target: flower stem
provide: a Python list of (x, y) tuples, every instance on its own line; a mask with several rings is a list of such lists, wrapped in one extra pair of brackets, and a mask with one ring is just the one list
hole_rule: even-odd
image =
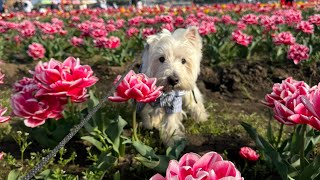
[(301, 132), (302, 137), (301, 141), (300, 154), (300, 162), (301, 170), (302, 172), (305, 166), (304, 153), (305, 145), (306, 129), (307, 125), (305, 124), (303, 124), (302, 127), (302, 134)]
[(245, 164), (243, 169), (242, 172), (244, 173), (248, 165), (247, 159), (246, 161), (245, 159)]
[(135, 101), (134, 100), (133, 110), (132, 119), (133, 133), (133, 139), (137, 141), (138, 141), (137, 130), (136, 115), (136, 110), (137, 106)]
[(284, 124), (281, 123), (281, 124), (278, 136), (276, 143), (275, 148), (278, 148), (280, 142), (282, 137), (283, 132)]

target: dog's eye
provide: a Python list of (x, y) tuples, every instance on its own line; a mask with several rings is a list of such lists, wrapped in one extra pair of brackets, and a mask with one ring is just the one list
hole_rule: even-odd
[(181, 62), (183, 64), (187, 63), (185, 62), (187, 61), (183, 58)]
[(165, 59), (163, 56), (159, 58), (159, 60), (162, 64), (165, 60)]

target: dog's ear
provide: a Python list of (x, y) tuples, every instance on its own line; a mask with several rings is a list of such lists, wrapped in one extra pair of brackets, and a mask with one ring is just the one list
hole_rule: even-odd
[(189, 27), (188, 27), (185, 32), (185, 38), (187, 38), (191, 43), (197, 47), (200, 47), (198, 48), (202, 49), (202, 39), (199, 34), (198, 29), (197, 27), (193, 26)]

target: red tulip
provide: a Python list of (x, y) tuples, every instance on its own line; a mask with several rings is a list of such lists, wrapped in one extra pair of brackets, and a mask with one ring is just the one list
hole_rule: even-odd
[(259, 154), (254, 150), (249, 147), (242, 147), (239, 152), (240, 156), (245, 159), (251, 161), (257, 161), (259, 158)]
[(75, 37), (72, 37), (70, 41), (73, 46), (78, 47), (82, 45), (83, 45), (84, 42), (82, 38), (80, 38), (73, 36)]
[[(156, 78), (149, 78), (144, 74), (135, 74), (135, 72), (131, 70), (125, 77), (121, 83), (119, 85), (114, 95), (109, 97), (109, 100), (115, 102), (122, 102), (126, 101), (130, 99), (134, 99), (139, 102), (143, 102), (145, 103), (152, 102), (156, 101), (156, 100), (162, 93), (161, 91), (163, 87), (162, 86), (156, 87)], [(120, 80), (121, 76), (120, 75), (116, 78), (114, 83), (116, 83)]]

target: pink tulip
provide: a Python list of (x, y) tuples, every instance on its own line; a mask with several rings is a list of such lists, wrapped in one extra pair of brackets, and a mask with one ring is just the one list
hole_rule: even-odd
[(234, 32), (232, 32), (232, 40), (236, 42), (236, 43), (247, 47), (252, 41), (253, 36), (252, 38), (252, 36), (248, 36), (247, 34), (243, 33), (239, 30), (238, 30)]
[(280, 103), (277, 101), (275, 101), (275, 107), (273, 108), (274, 112), (274, 118), (280, 122), (281, 123), (287, 125), (306, 124), (308, 124), (308, 121), (305, 119), (308, 119), (309, 113), (304, 105), (302, 104), (301, 97), (297, 97), (295, 98), (291, 98), (290, 101), (294, 103), (292, 107), (290, 109), (288, 104), (285, 105)]
[(320, 14), (314, 14), (316, 15), (309, 16), (309, 22), (316, 25), (316, 26), (320, 26)]
[(106, 37), (108, 33), (107, 32), (107, 31), (100, 29), (95, 29), (91, 31), (90, 35), (93, 39), (94, 38)]
[(295, 65), (296, 64), (297, 64), (303, 60), (307, 60), (309, 57), (309, 48), (307, 46), (300, 44), (295, 44), (290, 46), (287, 54), (287, 58), (293, 60)]
[(58, 19), (59, 18), (52, 18), (51, 21), (52, 24), (62, 27), (64, 26), (64, 22), (63, 21)]
[(6, 122), (10, 120), (10, 117), (8, 116), (4, 116), (5, 112), (6, 114), (7, 108), (2, 108), (1, 104), (0, 106), (0, 123), (2, 123)]
[(105, 25), (105, 30), (108, 32), (113, 32), (117, 30), (115, 25), (113, 24), (109, 24)]
[(295, 10), (292, 9), (284, 11), (283, 15), (285, 18), (286, 23), (289, 25), (297, 24), (297, 23), (301, 22), (302, 18), (302, 12), (299, 10)]
[(307, 124), (313, 124), (310, 119), (312, 114), (304, 103), (303, 97), (309, 98), (313, 96), (315, 87), (311, 88), (303, 81), (296, 81), (289, 77), (280, 84), (278, 83), (274, 85), (272, 93), (266, 95), (264, 104), (269, 105), (267, 106), (273, 107), (275, 119), (282, 123), (286, 125)]
[(298, 25), (297, 23), (296, 29), (308, 34), (313, 34), (314, 32), (314, 28), (313, 24), (309, 23), (311, 22), (305, 21), (301, 21)]
[(231, 16), (227, 15), (223, 15), (221, 19), (223, 23), (227, 25), (230, 24), (235, 24), (236, 23), (232, 18)]
[(134, 27), (131, 27), (127, 30), (126, 35), (129, 37), (137, 36), (139, 33), (140, 32), (139, 29), (138, 29)]
[(239, 21), (235, 24), (237, 25), (237, 29), (241, 31), (241, 30), (245, 30), (247, 27), (247, 25), (241, 21)]
[(248, 25), (254, 25), (258, 24), (258, 17), (256, 15), (252, 14), (246, 14), (248, 15), (244, 15), (241, 19), (242, 22)]
[(260, 17), (259, 15), (260, 23), (264, 28), (267, 32), (268, 31), (276, 29), (275, 23), (272, 19), (271, 17), (265, 15), (261, 15)]
[(78, 24), (78, 27), (81, 32), (82, 32), (81, 35), (84, 36), (89, 36), (90, 34), (90, 28), (91, 30), (90, 23), (86, 21), (80, 24)]
[(272, 15), (271, 18), (274, 23), (278, 25), (279, 24), (285, 24), (285, 18), (283, 16), (279, 15)]
[(76, 22), (80, 22), (80, 20), (81, 20), (79, 16), (72, 16), (71, 19), (71, 21)]
[(44, 58), (46, 50), (45, 49), (42, 44), (36, 43), (32, 43), (32, 44), (28, 46), (28, 52), (27, 50), (28, 55), (34, 59), (35, 60)]
[[(152, 102), (156, 101), (156, 100), (162, 93), (161, 91), (163, 87), (162, 86), (156, 87), (156, 78), (149, 78), (144, 74), (135, 74), (135, 72), (131, 70), (125, 77), (121, 83), (119, 85), (114, 95), (109, 97), (109, 100), (115, 102), (123, 102), (128, 100), (132, 98), (139, 102), (143, 102), (145, 103)], [(115, 79), (114, 83), (116, 83), (120, 80), (121, 76), (120, 75)]]
[(302, 94), (306, 94), (310, 89), (309, 85), (302, 81), (297, 81), (292, 78), (293, 77), (289, 77), (284, 80), (283, 80), (281, 84), (279, 83), (274, 84), (272, 89), (273, 91), (265, 96), (265, 101), (262, 103), (270, 107), (274, 107), (275, 105), (275, 101), (276, 101), (282, 104), (285, 104), (285, 101), (298, 91), (302, 91)]
[[(24, 122), (26, 126), (31, 127), (36, 127), (45, 123), (45, 120), (49, 118), (60, 119), (62, 116), (62, 112), (67, 101), (59, 98), (55, 96), (47, 96), (35, 97), (36, 93), (40, 90), (40, 88), (37, 83), (33, 79), (25, 78), (21, 82), (15, 83), (21, 85), (25, 85), (21, 87), (21, 91), (16, 92), (11, 98), (11, 104), (14, 115), (24, 118)], [(30, 82), (25, 82), (28, 81)]]
[(273, 38), (273, 42), (277, 45), (281, 45), (282, 44), (287, 45), (291, 45), (295, 44), (295, 37), (292, 37), (294, 36), (290, 33), (292, 32), (282, 32), (278, 34)]
[(173, 19), (172, 16), (168, 15), (161, 15), (160, 18), (160, 22), (165, 23), (173, 23)]
[(2, 74), (1, 70), (0, 73), (0, 84), (4, 84), (4, 78), (5, 74)]
[(33, 37), (35, 35), (36, 31), (37, 30), (33, 27), (30, 27), (26, 29), (22, 29), (18, 32), (20, 32), (21, 36), (26, 38)]
[(240, 156), (245, 159), (251, 161), (257, 161), (259, 158), (259, 154), (254, 150), (249, 147), (242, 147), (239, 152)]
[(157, 174), (150, 178), (150, 180), (227, 180), (225, 179), (232, 180), (243, 180), (240, 173), (236, 168), (232, 162), (223, 160), (223, 159), (218, 153), (214, 152), (209, 152), (202, 156), (202, 157), (197, 154), (193, 153), (188, 153), (182, 156), (179, 162), (175, 160), (171, 160), (167, 169), (165, 178), (161, 174)]
[(95, 47), (100, 48), (107, 48), (108, 47), (107, 42), (108, 44), (108, 39), (105, 37), (99, 37), (101, 38), (96, 38), (93, 40), (94, 44)]
[(111, 49), (115, 49), (119, 47), (120, 47), (121, 43), (119, 38), (114, 36), (111, 36), (107, 41), (107, 48)]
[(161, 27), (161, 29), (166, 29), (170, 31), (171, 32), (173, 32), (175, 28), (173, 24), (171, 23), (165, 23), (167, 24), (163, 24)]
[(147, 25), (153, 25), (157, 23), (156, 19), (154, 18), (147, 18), (143, 19), (143, 22)]
[(311, 94), (309, 97), (305, 96), (302, 97), (302, 102), (305, 106), (307, 110), (311, 113), (311, 116), (307, 117), (308, 124), (312, 126), (314, 128), (318, 130), (320, 130), (320, 93), (320, 83), (315, 89), (315, 91), (311, 93)]
[(115, 24), (116, 28), (119, 29), (123, 28), (125, 25), (125, 20), (124, 19), (120, 19), (116, 21)]
[(0, 152), (0, 160), (2, 160), (4, 155), (4, 153), (2, 152)]
[(183, 27), (184, 23), (184, 18), (181, 16), (177, 16), (174, 21), (174, 26), (177, 27)]
[(41, 23), (39, 27), (40, 29), (44, 34), (51, 35), (56, 34), (58, 32), (58, 28), (61, 28), (53, 24), (47, 23), (43, 23), (42, 25)]
[(88, 96), (87, 92), (87, 88), (95, 84), (99, 80), (93, 74), (90, 66), (86, 65), (80, 65), (80, 60), (73, 57), (69, 57), (62, 63), (53, 59), (48, 62), (43, 63), (39, 62), (35, 69), (33, 73), (34, 77), (40, 84), (41, 89), (37, 92), (36, 97), (45, 95), (54, 96), (63, 98), (70, 97), (73, 102), (81, 102), (85, 101), (86, 97)]
[(73, 46), (78, 47), (82, 45), (83, 45), (84, 42), (82, 38), (80, 38), (73, 36), (75, 37), (72, 37), (70, 41)]
[(141, 21), (143, 20), (143, 17), (141, 16), (136, 16), (136, 17), (129, 19), (128, 22), (129, 26), (139, 26)]
[(145, 38), (156, 33), (157, 32), (156, 29), (150, 28), (145, 28), (143, 29), (142, 30), (142, 34), (144, 38)]

